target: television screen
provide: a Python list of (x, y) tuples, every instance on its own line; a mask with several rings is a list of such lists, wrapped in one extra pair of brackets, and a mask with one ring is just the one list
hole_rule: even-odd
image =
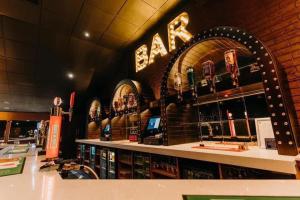
[(149, 130), (158, 129), (159, 127), (160, 121), (160, 117), (153, 117), (151, 118), (150, 118), (148, 123), (147, 130)]

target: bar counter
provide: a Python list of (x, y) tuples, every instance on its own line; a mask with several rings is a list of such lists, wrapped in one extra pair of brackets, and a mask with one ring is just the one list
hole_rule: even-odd
[(56, 171), (39, 172), (39, 167), (43, 164), (39, 161), (45, 157), (41, 156), (35, 156), (27, 156), (27, 160), (22, 174), (3, 177), (0, 178), (0, 185), (1, 199), (20, 199), (20, 195), (23, 199), (40, 200), (54, 200), (73, 199), (71, 200), (92, 199), (119, 200), (125, 199), (138, 200), (151, 200), (155, 199), (174, 200), (182, 200), (182, 194), (215, 195), (235, 195), (258, 196), (300, 196), (300, 181), (292, 180), (274, 180), (270, 181), (244, 180), (239, 181), (235, 180), (63, 180)]
[[(113, 148), (157, 154), (182, 158), (212, 162), (226, 164), (252, 168), (267, 170), (284, 173), (297, 174), (296, 165), (296, 159), (300, 159), (300, 156), (288, 156), (278, 155), (277, 150), (271, 150), (261, 149), (257, 147), (250, 146), (248, 150), (240, 152), (235, 152), (219, 150), (204, 149), (192, 148), (196, 146), (199, 146), (199, 142), (168, 146), (160, 146), (140, 144), (126, 140), (118, 141), (101, 141), (98, 139), (80, 139), (75, 142), (79, 143), (87, 144)], [(207, 146), (216, 145), (211, 142), (204, 142)], [(220, 147), (224, 147), (224, 145), (218, 145)]]

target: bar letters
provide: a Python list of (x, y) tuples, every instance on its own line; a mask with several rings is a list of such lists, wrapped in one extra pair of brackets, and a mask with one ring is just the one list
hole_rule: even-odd
[[(159, 55), (163, 56), (167, 54), (167, 51), (159, 34), (157, 32), (153, 37), (151, 47), (150, 54), (149, 58), (147, 53), (148, 49), (146, 45), (144, 44), (138, 48), (135, 52), (136, 72), (137, 72), (145, 68), (150, 64), (154, 63), (155, 58)], [(176, 47), (176, 37), (181, 39), (184, 43), (188, 41), (192, 38), (192, 34), (186, 30), (186, 26), (187, 26), (189, 21), (189, 17), (187, 13), (183, 12), (169, 23), (168, 26), (168, 36), (169, 52), (175, 51)]]

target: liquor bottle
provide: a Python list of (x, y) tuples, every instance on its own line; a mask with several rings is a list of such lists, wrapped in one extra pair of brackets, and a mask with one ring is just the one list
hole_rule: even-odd
[(194, 68), (191, 66), (187, 68), (186, 73), (187, 71), (187, 76), (189, 87), (193, 97), (197, 96), (196, 95), (195, 88), (195, 79)]
[(238, 81), (239, 71), (237, 59), (237, 54), (236, 50), (232, 49), (231, 50), (225, 51), (224, 55), (225, 59), (226, 68), (227, 72), (231, 74), (232, 82), (234, 86), (238, 87), (239, 85)]
[(245, 110), (244, 115), (245, 113), (245, 118), (247, 130), (248, 135), (250, 139), (252, 139), (251, 136), (251, 132), (250, 128), (249, 119), (247, 112)]
[(213, 61), (209, 60), (203, 63), (202, 64), (202, 69), (203, 75), (210, 89), (210, 92), (215, 92), (215, 66)]
[(227, 110), (226, 112), (227, 114), (228, 121), (230, 132), (230, 134), (232, 138), (236, 137), (236, 132), (233, 118), (232, 113)]
[(177, 97), (178, 101), (182, 102), (181, 101), (183, 100), (182, 93), (182, 81), (181, 74), (177, 72), (176, 74), (175, 72), (174, 79), (174, 87), (177, 92)]

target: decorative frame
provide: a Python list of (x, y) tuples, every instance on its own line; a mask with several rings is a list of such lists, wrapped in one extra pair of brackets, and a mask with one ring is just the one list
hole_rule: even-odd
[[(119, 88), (124, 85), (129, 85), (131, 88), (133, 93), (135, 94), (137, 102), (137, 109), (136, 111), (138, 115), (138, 131), (140, 134), (141, 128), (141, 118), (140, 114), (141, 110), (141, 95), (136, 85), (133, 81), (134, 80), (128, 79), (123, 79), (125, 80), (121, 80), (116, 86), (113, 92), (113, 94), (111, 98), (110, 108), (109, 121), (110, 125), (111, 123), (111, 119), (116, 116), (114, 115), (113, 102), (114, 104), (113, 100)], [(128, 113), (123, 113), (126, 114)]]
[(259, 66), (260, 66), (264, 89), (269, 112), (271, 115), (271, 120), (277, 145), (278, 153), (282, 155), (298, 155), (298, 150), (296, 137), (297, 131), (296, 121), (293, 116), (294, 115), (292, 106), (288, 105), (284, 88), (282, 82), (282, 75), (279, 70), (276, 61), (267, 48), (263, 43), (252, 35), (241, 29), (235, 27), (219, 26), (202, 32), (194, 36), (191, 40), (180, 47), (171, 57), (167, 66), (161, 82), (161, 111), (164, 140), (164, 144), (168, 145), (166, 105), (166, 100), (168, 93), (167, 83), (170, 71), (178, 58), (187, 50), (195, 45), (207, 40), (223, 37), (239, 42), (248, 48), (253, 55)]
[(88, 130), (89, 123), (93, 122), (89, 120), (90, 116), (90, 110), (91, 106), (94, 101), (98, 101), (99, 103), (100, 110), (99, 117), (97, 118), (98, 120), (94, 122), (98, 123), (100, 131), (99, 132), (99, 137), (100, 137), (102, 130), (101, 122), (102, 118), (102, 104), (99, 98), (95, 97), (91, 99), (90, 98), (87, 108), (88, 112), (86, 116), (87, 117), (86, 120), (86, 136), (87, 138), (89, 133)]

